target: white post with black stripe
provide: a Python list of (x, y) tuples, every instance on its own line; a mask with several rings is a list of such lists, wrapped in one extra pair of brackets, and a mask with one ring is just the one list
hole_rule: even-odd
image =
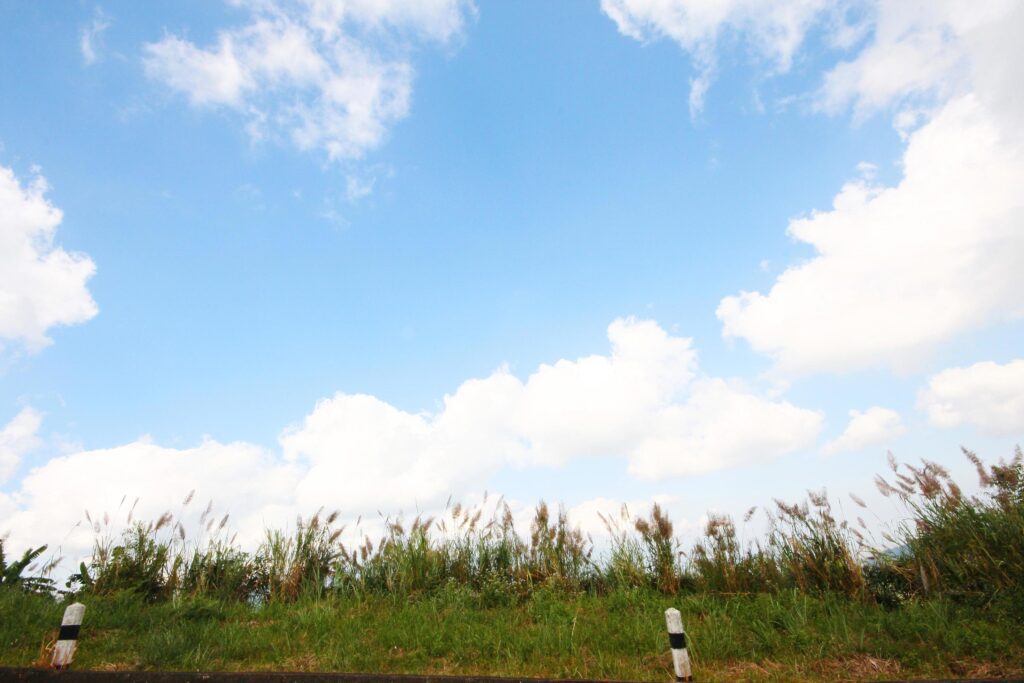
[(73, 603), (67, 607), (64, 613), (58, 637), (54, 650), (51, 668), (56, 669), (63, 669), (70, 666), (76, 647), (79, 633), (85, 610), (85, 605), (78, 603)]
[(693, 681), (687, 647), (687, 639), (683, 628), (680, 611), (674, 608), (670, 608), (665, 611), (666, 622), (676, 678), (677, 682)]

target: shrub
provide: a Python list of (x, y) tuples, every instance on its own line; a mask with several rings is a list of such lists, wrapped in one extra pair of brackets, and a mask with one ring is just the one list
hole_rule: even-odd
[[(54, 582), (49, 578), (45, 576), (60, 559), (54, 559), (44, 563), (41, 567), (36, 564), (37, 560), (47, 549), (46, 545), (27, 549), (19, 560), (8, 562), (4, 551), (4, 539), (0, 537), (0, 589), (7, 588), (17, 589), (30, 593), (48, 593), (53, 590)], [(27, 575), (27, 572), (34, 572), (34, 575)]]

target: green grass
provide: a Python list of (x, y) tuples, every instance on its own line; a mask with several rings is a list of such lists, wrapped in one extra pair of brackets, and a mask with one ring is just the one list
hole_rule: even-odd
[[(878, 679), (888, 677), (1023, 674), (1024, 660), (1024, 456), (1018, 448), (1010, 462), (987, 467), (972, 453), (964, 451), (977, 467), (982, 495), (966, 497), (941, 467), (924, 461), (919, 468), (891, 463), (893, 483), (879, 477), (879, 489), (902, 503), (908, 517), (886, 537), (899, 552), (883, 552), (846, 521), (836, 520), (827, 494), (812, 492), (798, 505), (775, 501), (766, 538), (742, 545), (731, 518), (711, 515), (703, 538), (684, 549), (667, 516), (656, 504), (647, 516), (606, 519), (611, 546), (600, 554), (563, 513), (538, 504), (528, 536), (516, 531), (508, 507), (498, 506), (492, 519), (455, 504), (439, 519), (389, 520), (385, 537), (345, 548), (335, 514), (315, 514), (290, 532), (268, 530), (261, 546), (246, 552), (229, 541), (225, 515), (217, 523), (208, 505), (199, 522), (206, 533), (193, 540), (169, 512), (153, 523), (135, 523), (116, 541), (91, 520), (98, 535), (93, 554), (58, 597), (83, 601), (88, 607), (78, 666), (90, 668), (323, 670), (659, 680), (670, 676), (663, 612), (670, 605), (682, 610), (700, 680)], [(0, 538), (0, 665), (43, 664), (62, 612), (52, 580), (32, 573), (41, 549), (31, 549), (16, 561), (6, 558)]]
[[(914, 602), (892, 611), (836, 595), (811, 596), (797, 591), (729, 598), (704, 594), (671, 597), (649, 589), (623, 589), (600, 595), (541, 588), (520, 604), (492, 606), (477, 592), (454, 586), (406, 597), (334, 597), (257, 606), (199, 598), (153, 604), (130, 592), (89, 598), (75, 667), (87, 669), (222, 670), (303, 670), (504, 675), (663, 681), (672, 678), (662, 611), (671, 605), (680, 609), (690, 638), (690, 651), (699, 680), (821, 680), (962, 675), (966, 674), (1007, 675), (1024, 673), (1024, 624), (1003, 612), (938, 600)], [(46, 597), (5, 590), (0, 595), (0, 665), (29, 667), (40, 659), (41, 646), (54, 637), (63, 608)]]

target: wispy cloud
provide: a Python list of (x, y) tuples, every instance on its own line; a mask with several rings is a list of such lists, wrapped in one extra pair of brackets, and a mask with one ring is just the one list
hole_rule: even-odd
[(757, 55), (768, 62), (773, 72), (782, 73), (788, 71), (806, 33), (828, 6), (826, 0), (807, 0), (800, 2), (785, 0), (720, 0), (716, 2), (704, 2), (692, 0), (601, 0), (602, 11), (612, 20), (623, 35), (645, 42), (666, 38), (675, 42), (690, 54), (697, 72), (690, 80), (689, 104), (691, 116), (695, 117), (703, 110), (707, 93), (714, 80), (718, 66), (719, 43), (727, 34), (740, 34), (755, 47)]
[(145, 46), (144, 62), (147, 75), (186, 95), (193, 106), (226, 108), (240, 113), (246, 130), (253, 139), (286, 138), (300, 150), (321, 150), (330, 161), (358, 159), (381, 143), (390, 127), (409, 113), (414, 70), (409, 58), (413, 48), (422, 43), (446, 44), (458, 36), (474, 7), (465, 0), (440, 0), (420, 3), (386, 2), (267, 1), (238, 3), (248, 15), (244, 24), (220, 31), (214, 44), (205, 47), (173, 34)]
[(84, 63), (88, 66), (96, 63), (99, 59), (103, 41), (103, 34), (110, 26), (110, 20), (101, 8), (97, 6), (94, 11), (93, 19), (79, 31), (79, 46)]

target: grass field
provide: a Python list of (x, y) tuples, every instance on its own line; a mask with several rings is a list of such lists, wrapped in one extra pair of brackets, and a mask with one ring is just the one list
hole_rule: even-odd
[[(77, 668), (187, 670), (303, 670), (504, 675), (666, 681), (672, 678), (662, 610), (669, 606), (679, 607), (691, 640), (691, 655), (700, 680), (772, 680), (1024, 675), (1024, 625), (1008, 614), (935, 600), (888, 610), (839, 596), (810, 596), (793, 591), (772, 595), (738, 596), (669, 596), (647, 589), (624, 589), (604, 595), (566, 594), (559, 590), (536, 590), (524, 604), (492, 606), (471, 591), (453, 587), (418, 596), (320, 599), (254, 607), (199, 598), (150, 605), (129, 592), (89, 600), (76, 663)], [(0, 592), (0, 665), (29, 667), (40, 660), (43, 646), (55, 637), (62, 608), (46, 598), (10, 591)]]
[(224, 538), (225, 521), (206, 521), (207, 537), (191, 541), (169, 513), (153, 523), (134, 524), (118, 540), (99, 535), (92, 559), (61, 588), (31, 568), (43, 552), (39, 547), (15, 561), (0, 554), (0, 666), (45, 665), (65, 603), (74, 598), (88, 605), (75, 666), (99, 669), (211, 670), (294, 670), (466, 674), (663, 681), (672, 679), (663, 612), (668, 607), (680, 608), (690, 639), (691, 657), (700, 680), (858, 680), (909, 677), (1024, 676), (1024, 458), (1019, 449), (1010, 462), (988, 467), (967, 451), (977, 468), (983, 494), (967, 497), (942, 469), (930, 463), (901, 468), (893, 461), (893, 483), (880, 477), (879, 489), (904, 503), (909, 517), (888, 539), (899, 552), (881, 552), (852, 526), (833, 517), (827, 495), (812, 492), (803, 504), (776, 503), (767, 538), (741, 545), (731, 518), (711, 517), (702, 539), (684, 549), (659, 507), (623, 526), (609, 520), (611, 547), (597, 558), (590, 543), (560, 514), (538, 505), (528, 537), (517, 534), (507, 508), (485, 521), (479, 512), (453, 506), (443, 518), (391, 523), (386, 537), (349, 549), (341, 544), (335, 516), (318, 514), (289, 533), (270, 530), (260, 548), (247, 553)]

